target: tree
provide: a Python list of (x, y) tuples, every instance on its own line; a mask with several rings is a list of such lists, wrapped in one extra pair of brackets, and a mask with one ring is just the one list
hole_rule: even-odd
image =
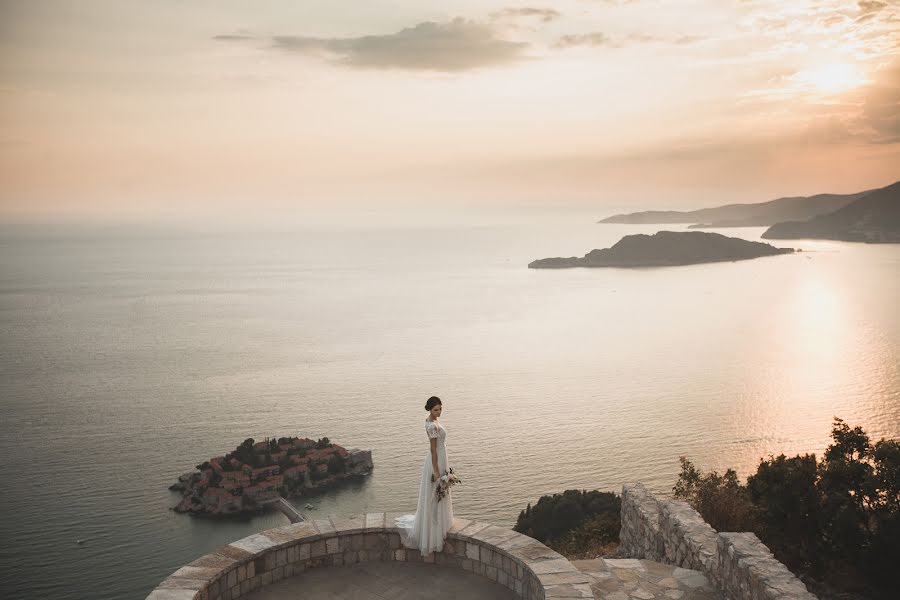
[(579, 490), (566, 490), (562, 493), (541, 497), (533, 507), (530, 502), (519, 515), (514, 530), (534, 538), (555, 549), (564, 550), (570, 554), (577, 554), (585, 551), (589, 548), (618, 541), (618, 533), (620, 525), (620, 498), (613, 493), (607, 492)]
[[(853, 593), (888, 598), (893, 590), (896, 565), (900, 563), (900, 441), (883, 439), (874, 444), (860, 426), (852, 427), (835, 417), (831, 433), (832, 441), (819, 462), (814, 455), (779, 456), (761, 460), (755, 474), (748, 477), (746, 486), (741, 485), (732, 470), (721, 476), (714, 472), (705, 475), (682, 456), (682, 470), (673, 490), (676, 496), (687, 500), (716, 530), (753, 531), (772, 551), (777, 559), (793, 569), (813, 573), (838, 589)], [(742, 528), (739, 520), (716, 521), (721, 516), (749, 515)]]
[(802, 564), (820, 564), (821, 532), (820, 496), (816, 487), (817, 464), (815, 455), (805, 455), (788, 458), (783, 454), (760, 462), (756, 474), (748, 477), (747, 487), (758, 523), (748, 523), (747, 529), (758, 531), (762, 539), (782, 549), (781, 559), (790, 566), (798, 566)]
[(681, 465), (681, 472), (673, 490), (675, 497), (686, 501), (694, 507), (712, 527), (720, 531), (744, 531), (751, 528), (753, 518), (752, 507), (745, 489), (741, 485), (734, 470), (728, 469), (723, 476), (715, 471), (705, 474), (698, 470), (689, 459), (683, 456), (679, 458)]
[(328, 462), (328, 474), (332, 475), (344, 473), (346, 470), (346, 464), (345, 460), (342, 456), (338, 455), (333, 455)]

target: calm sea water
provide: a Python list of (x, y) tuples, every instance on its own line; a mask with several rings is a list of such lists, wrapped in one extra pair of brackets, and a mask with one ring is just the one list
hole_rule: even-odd
[[(528, 501), (569, 488), (619, 490), (623, 482), (640, 480), (661, 493), (671, 489), (683, 454), (704, 468), (736, 467), (745, 477), (767, 453), (822, 452), (833, 415), (864, 427), (875, 437), (900, 435), (900, 247), (804, 241), (788, 244), (810, 252), (742, 262), (656, 269), (528, 270), (526, 264), (537, 257), (582, 255), (630, 233), (656, 231), (660, 227), (595, 225), (597, 214), (573, 213), (414, 226), (343, 226), (254, 228), (4, 225), (0, 229), (0, 453), (0, 535), (0, 594), (3, 598), (140, 599), (175, 568), (238, 537), (287, 522), (279, 514), (220, 524), (171, 513), (178, 496), (166, 488), (179, 474), (248, 438), (279, 435), (327, 436), (345, 446), (373, 449), (376, 471), (368, 479), (312, 500), (321, 515), (414, 508), (420, 459), (426, 450), (422, 404), (433, 393), (444, 399), (449, 454), (465, 481), (453, 497), (457, 514), (510, 526)], [(761, 227), (724, 232), (759, 240)]]

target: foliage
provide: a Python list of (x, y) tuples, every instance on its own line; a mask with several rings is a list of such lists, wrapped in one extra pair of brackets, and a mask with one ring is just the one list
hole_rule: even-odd
[(331, 443), (328, 437), (324, 437), (317, 440), (316, 444), (316, 448), (319, 449), (324, 449), (330, 446)]
[[(754, 508), (756, 519), (754, 524), (745, 530), (756, 531), (760, 538), (780, 549), (781, 557), (786, 564), (807, 568), (811, 557), (820, 556), (820, 498), (816, 487), (817, 465), (815, 456), (810, 454), (788, 458), (783, 454), (760, 462), (756, 474), (748, 477), (746, 488)], [(740, 532), (745, 529), (733, 529)]]
[(752, 528), (752, 508), (745, 489), (739, 483), (736, 472), (729, 468), (723, 476), (714, 471), (704, 475), (685, 457), (680, 457), (681, 473), (674, 489), (675, 497), (687, 501), (698, 510), (712, 527), (721, 531), (744, 531)]
[(542, 496), (533, 507), (530, 503), (519, 515), (514, 530), (534, 538), (569, 556), (582, 554), (590, 550), (617, 543), (620, 526), (620, 499), (615, 493), (569, 489), (560, 494)]
[(324, 479), (328, 476), (327, 472), (320, 471), (317, 467), (317, 465), (310, 465), (309, 472), (310, 478), (312, 482), (316, 482), (320, 481)]
[(790, 569), (809, 573), (845, 591), (888, 596), (895, 565), (900, 564), (900, 441), (883, 439), (873, 445), (861, 427), (851, 427), (836, 417), (831, 430), (832, 441), (819, 462), (814, 455), (779, 456), (761, 460), (756, 473), (748, 477), (746, 485), (741, 485), (733, 471), (728, 470), (723, 477), (714, 472), (703, 475), (686, 457), (681, 459), (681, 473), (673, 490), (676, 497), (687, 500), (716, 529), (722, 531), (753, 531)]
[(346, 463), (345, 459), (341, 456), (336, 454), (331, 457), (328, 462), (328, 474), (331, 475), (344, 473), (346, 470)]
[(254, 448), (255, 440), (252, 438), (247, 438), (232, 452), (225, 455), (225, 463), (226, 465), (231, 458), (236, 458), (239, 462), (253, 466), (255, 465), (255, 460)]

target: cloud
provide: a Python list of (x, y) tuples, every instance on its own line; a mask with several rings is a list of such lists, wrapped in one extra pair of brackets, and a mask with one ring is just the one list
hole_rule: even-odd
[(524, 17), (535, 17), (539, 19), (543, 22), (549, 22), (562, 16), (561, 13), (553, 9), (547, 8), (519, 7), (508, 7), (491, 14), (491, 18), (498, 19)]
[(703, 36), (691, 35), (682, 35), (672, 40), (672, 43), (676, 45), (687, 45), (703, 41), (707, 39), (707, 38)]
[(605, 34), (601, 32), (591, 32), (593, 33), (565, 35), (559, 38), (555, 45), (556, 47), (565, 48), (577, 46), (609, 46), (613, 45), (612, 40)]
[[(368, 69), (402, 69), (406, 70), (456, 72), (510, 64), (526, 59), (524, 55), (528, 43), (500, 39), (492, 26), (461, 18), (456, 18), (446, 23), (423, 22), (395, 33), (345, 38), (326, 38), (291, 35), (278, 35), (265, 38), (271, 43), (270, 48), (292, 53), (319, 56), (345, 66)], [(215, 36), (221, 40), (244, 40), (245, 36)]]
[(214, 36), (213, 37), (214, 40), (225, 41), (237, 41), (250, 40), (255, 38), (250, 35), (238, 34), (223, 34)]
[(861, 0), (857, 3), (861, 14), (865, 14), (877, 12), (883, 9), (887, 6), (886, 2), (875, 0)]
[(638, 44), (655, 43), (668, 43), (676, 45), (689, 45), (707, 39), (701, 36), (682, 35), (669, 39), (645, 33), (634, 33), (623, 36), (611, 37), (602, 32), (590, 32), (583, 34), (574, 34), (561, 36), (553, 46), (560, 48), (568, 48), (578, 46), (601, 46), (617, 48)]
[(866, 123), (874, 133), (874, 143), (893, 143), (900, 142), (900, 59), (891, 65), (876, 74), (876, 81), (868, 88), (863, 108), (863, 113)]

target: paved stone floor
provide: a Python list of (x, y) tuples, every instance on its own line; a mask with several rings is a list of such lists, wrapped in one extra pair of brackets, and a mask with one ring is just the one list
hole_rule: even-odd
[(514, 600), (515, 596), (511, 591), (497, 583), (468, 571), (423, 563), (389, 562), (367, 562), (341, 567), (329, 567), (317, 568), (264, 587), (244, 597), (248, 600), (400, 600), (454, 600), (458, 599), (481, 600)]
[(699, 572), (646, 560), (630, 559), (595, 559), (571, 561), (577, 568), (592, 577), (594, 581), (591, 586), (596, 597), (601, 600), (721, 600), (722, 596), (712, 586), (704, 575)]

